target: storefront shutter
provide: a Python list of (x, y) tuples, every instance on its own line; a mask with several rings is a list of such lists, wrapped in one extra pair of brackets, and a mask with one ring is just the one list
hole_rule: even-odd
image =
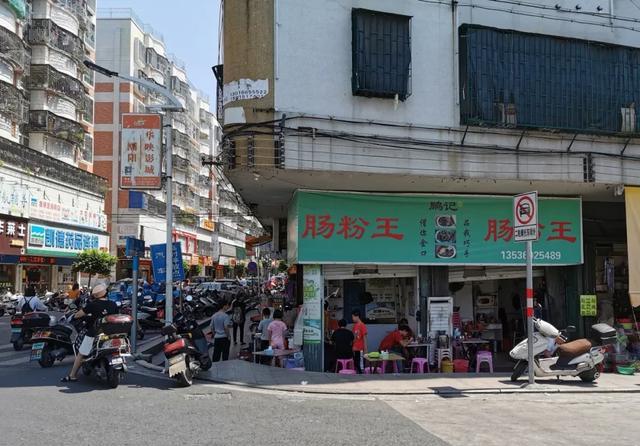
[(418, 270), (416, 266), (410, 265), (363, 265), (342, 264), (338, 265), (323, 265), (322, 269), (325, 280), (340, 280), (358, 278), (364, 279), (367, 278), (382, 278), (405, 277), (417, 277)]

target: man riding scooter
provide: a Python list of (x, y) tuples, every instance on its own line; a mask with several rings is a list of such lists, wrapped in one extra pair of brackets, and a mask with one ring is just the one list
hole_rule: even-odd
[(107, 287), (103, 284), (99, 284), (94, 287), (92, 293), (93, 300), (88, 303), (84, 309), (80, 309), (73, 317), (75, 319), (85, 318), (87, 330), (74, 361), (74, 363), (70, 373), (62, 379), (62, 382), (77, 382), (77, 373), (81, 366), (83, 361), (91, 352), (96, 334), (96, 322), (105, 316), (118, 313), (118, 307), (114, 302), (107, 300)]

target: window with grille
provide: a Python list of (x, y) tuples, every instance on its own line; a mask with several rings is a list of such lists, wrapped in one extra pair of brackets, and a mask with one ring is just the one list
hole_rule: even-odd
[(404, 101), (411, 93), (411, 36), (410, 29), (411, 17), (362, 9), (352, 9), (352, 91), (354, 95), (371, 97), (396, 98)]

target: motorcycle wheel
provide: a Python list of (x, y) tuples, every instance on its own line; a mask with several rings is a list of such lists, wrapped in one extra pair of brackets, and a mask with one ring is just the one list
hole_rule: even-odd
[(120, 382), (121, 375), (120, 371), (112, 367), (108, 367), (106, 372), (107, 376), (107, 378), (106, 376), (108, 386), (113, 389), (117, 388)]
[(24, 345), (24, 340), (21, 336), (19, 339), (13, 342), (13, 347), (15, 351), (21, 351)]
[(188, 356), (185, 360), (187, 364), (187, 369), (177, 375), (176, 374), (176, 378), (180, 387), (189, 387), (192, 385), (193, 381), (193, 373), (191, 369), (189, 367), (189, 358)]
[(49, 368), (53, 366), (55, 361), (55, 359), (52, 354), (51, 352), (51, 348), (47, 346), (47, 347), (44, 348), (42, 352), (41, 357), (38, 361), (39, 365), (43, 368)]
[(4, 315), (5, 311), (5, 309), (4, 308), (0, 308), (0, 317), (2, 317)]
[(86, 376), (90, 376), (91, 374), (91, 367), (87, 364), (83, 364), (81, 368), (82, 368), (82, 373)]
[(586, 371), (579, 374), (580, 379), (584, 382), (592, 382), (599, 378), (600, 374), (600, 373), (597, 367), (595, 367), (591, 369)]
[(527, 368), (527, 361), (521, 360), (516, 363), (516, 364), (513, 372), (510, 379), (513, 382), (517, 381), (520, 378)]

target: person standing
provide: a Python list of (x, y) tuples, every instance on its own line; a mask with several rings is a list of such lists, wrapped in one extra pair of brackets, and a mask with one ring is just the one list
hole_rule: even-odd
[(282, 321), (283, 315), (283, 311), (278, 309), (274, 311), (273, 317), (273, 321), (269, 325), (267, 330), (269, 335), (269, 339), (270, 345), (273, 349), (278, 349), (283, 350), (285, 347), (284, 343), (285, 335), (287, 331), (287, 325)]
[(211, 329), (214, 341), (213, 362), (225, 361), (229, 359), (230, 341), (230, 330), (232, 323), (230, 316), (226, 313), (229, 309), (229, 304), (225, 301), (221, 303), (221, 304), (217, 312), (212, 316), (211, 323)]
[(354, 324), (352, 331), (354, 336), (353, 347), (353, 357), (356, 370), (360, 375), (362, 372), (362, 367), (361, 360), (363, 355), (367, 353), (367, 326), (362, 322), (360, 310), (352, 310), (352, 320)]
[[(264, 308), (262, 311), (262, 319), (258, 325), (257, 332), (260, 333), (260, 351), (265, 351), (269, 346), (269, 335), (268, 328), (272, 321), (271, 314), (271, 310), (268, 308)], [(268, 364), (270, 360), (266, 357), (262, 356), (260, 360), (261, 364)]]
[(233, 334), (233, 340), (235, 345), (237, 345), (238, 335), (238, 329), (240, 332), (240, 340), (241, 344), (245, 344), (244, 339), (245, 321), (245, 317), (246, 305), (244, 301), (241, 297), (236, 297), (233, 301), (231, 306), (232, 310)]
[(338, 329), (333, 332), (331, 336), (331, 340), (335, 348), (336, 359), (353, 359), (353, 348), (354, 336), (353, 332), (347, 329), (347, 320), (341, 319), (338, 323)]

